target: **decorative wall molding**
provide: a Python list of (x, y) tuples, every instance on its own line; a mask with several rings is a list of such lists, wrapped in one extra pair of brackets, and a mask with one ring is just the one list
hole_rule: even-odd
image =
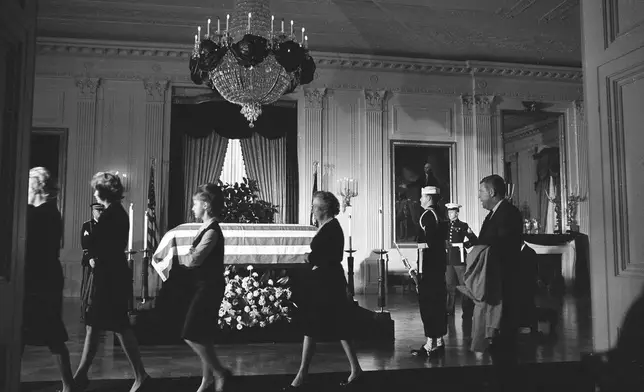
[(365, 95), (366, 109), (371, 110), (383, 111), (385, 107), (384, 106), (385, 99), (387, 94), (387, 90), (364, 90)]
[(161, 79), (145, 78), (143, 80), (144, 88), (146, 91), (146, 98), (148, 102), (165, 102), (165, 94), (168, 89), (170, 81), (169, 79)]
[(100, 78), (95, 78), (84, 77), (75, 79), (75, 84), (79, 91), (79, 98), (92, 100), (96, 98), (97, 90), (100, 84)]
[(559, 118), (545, 120), (537, 123), (536, 123), (508, 132), (504, 133), (504, 141), (507, 143), (520, 139), (524, 138), (529, 137), (540, 132), (545, 128), (550, 126), (554, 123), (558, 123)]
[(493, 111), (493, 106), (496, 95), (478, 95), (474, 96), (468, 95), (464, 95), (462, 98), (464, 114), (473, 115), (476, 108), (475, 115), (490, 115)]
[[(473, 73), (477, 75), (562, 80), (580, 82), (584, 79), (581, 69), (570, 67), (556, 67), (473, 61), (450, 61), (379, 56), (373, 56), (338, 53), (311, 52), (319, 68), (346, 68), (360, 70), (377, 70), (427, 74), (427, 73), (468, 75)], [(162, 58), (184, 60), (189, 59), (192, 52), (192, 45), (181, 46), (162, 44), (150, 44), (146, 45), (129, 42), (67, 39), (40, 37), (37, 43), (37, 53), (41, 55), (62, 55), (112, 57), (135, 57)]]
[(327, 90), (326, 88), (319, 88), (315, 89), (304, 89), (305, 103), (305, 108), (318, 109), (322, 109), (323, 107), (324, 100)]

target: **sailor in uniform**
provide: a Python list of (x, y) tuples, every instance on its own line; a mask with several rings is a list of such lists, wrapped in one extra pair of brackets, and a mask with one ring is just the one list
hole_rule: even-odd
[(447, 332), (446, 299), (446, 291), (445, 272), (447, 260), (446, 249), (446, 222), (440, 219), (437, 209), (440, 196), (440, 188), (433, 186), (426, 186), (421, 189), (421, 206), (425, 209), (420, 218), (420, 230), (418, 238), (420, 278), (418, 288), (418, 294), (420, 313), (426, 339), (426, 343), (417, 350), (412, 350), (413, 355), (424, 358), (433, 358), (442, 356), (445, 352), (443, 337)]
[[(466, 249), (476, 244), (477, 238), (467, 223), (461, 221), (458, 217), (461, 205), (454, 203), (446, 203), (449, 221), (448, 226), (447, 250), (448, 254), (448, 264), (446, 270), (447, 296), (447, 311), (448, 315), (453, 315), (455, 311), (455, 303), (456, 287), (460, 285), (464, 285), (464, 274), (466, 267), (465, 263), (466, 257)], [(463, 320), (472, 320), (474, 304), (470, 298), (463, 295), (461, 305), (463, 313), (462, 316)]]
[(93, 203), (90, 205), (92, 212), (92, 219), (89, 220), (83, 223), (81, 231), (81, 245), (83, 250), (83, 254), (81, 262), (82, 268), (81, 295), (81, 318), (84, 320), (88, 299), (89, 301), (89, 292), (91, 284), (90, 280), (91, 270), (89, 263), (89, 250), (91, 246), (91, 236), (94, 227), (98, 221), (99, 218), (104, 209), (103, 205), (99, 203)]

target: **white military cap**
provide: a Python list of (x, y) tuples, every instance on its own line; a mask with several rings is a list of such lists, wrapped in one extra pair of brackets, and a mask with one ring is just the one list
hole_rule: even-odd
[(456, 203), (448, 203), (445, 205), (448, 210), (460, 209), (462, 206)]
[(440, 190), (438, 187), (432, 186), (427, 186), (422, 188), (421, 193), (423, 195), (436, 195), (440, 194)]

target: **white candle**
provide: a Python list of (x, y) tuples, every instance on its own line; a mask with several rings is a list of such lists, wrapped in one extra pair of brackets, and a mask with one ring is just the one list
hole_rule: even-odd
[(291, 21), (291, 31), (290, 33), (292, 37), (293, 34), (293, 23), (294, 23), (292, 19)]
[(197, 34), (199, 38), (198, 38), (200, 42), (201, 36), (201, 28), (202, 27), (198, 26), (198, 34)]
[(384, 249), (384, 244), (383, 223), (383, 212), (382, 207), (379, 208), (378, 225), (379, 230), (378, 232), (379, 238), (379, 242), (380, 246), (379, 249), (382, 250)]
[(305, 29), (303, 26), (302, 31), (302, 37), (301, 42), (304, 42), (304, 35)]
[(217, 21), (217, 32), (219, 35), (220, 31), (220, 19), (218, 16)]
[(309, 37), (305, 36), (304, 47), (307, 48), (308, 48), (308, 38)]
[(229, 28), (229, 20), (230, 16), (231, 15), (227, 14), (226, 19), (226, 32), (228, 32)]
[(211, 20), (210, 17), (207, 21), (207, 37), (211, 36), (210, 35), (210, 28)]
[(273, 34), (274, 26), (274, 15), (272, 15), (271, 18), (271, 35)]
[(248, 13), (248, 31), (250, 31), (251, 27), (251, 13)]
[(284, 33), (284, 19), (282, 19), (281, 22), (281, 33)]
[(146, 250), (147, 250), (148, 246), (148, 240), (147, 233), (149, 221), (148, 219), (147, 210), (144, 214), (144, 229), (143, 236), (144, 244), (143, 249)]
[(195, 34), (195, 44), (198, 44), (198, 36), (199, 35)]
[(128, 244), (128, 251), (131, 251), (133, 248), (133, 230), (134, 216), (133, 203), (130, 203), (129, 210), (129, 223)]

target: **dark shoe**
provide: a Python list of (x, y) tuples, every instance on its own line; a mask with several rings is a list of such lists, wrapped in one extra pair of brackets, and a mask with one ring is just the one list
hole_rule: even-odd
[(89, 380), (87, 375), (86, 375), (82, 377), (74, 378), (74, 382), (75, 386), (74, 390), (78, 391), (79, 392), (84, 392), (87, 388), (89, 384)]
[(298, 386), (294, 386), (290, 384), (287, 386), (282, 388), (281, 391), (284, 392), (299, 392), (308, 391), (308, 387), (306, 383), (305, 383)]
[(151, 379), (152, 379), (148, 374), (144, 379), (141, 384), (136, 390), (135, 392), (141, 392), (150, 391), (151, 389)]
[(224, 374), (224, 385), (221, 391), (217, 391), (215, 388), (215, 383), (211, 384), (212, 388), (212, 391), (217, 392), (225, 392), (231, 390), (231, 383), (234, 377), (234, 376), (231, 370), (227, 369), (225, 369)]
[(429, 358), (430, 354), (430, 352), (426, 349), (424, 345), (419, 348), (420, 349), (415, 350), (411, 350), (411, 354), (414, 356), (421, 358)]
[(445, 356), (445, 345), (441, 345), (443, 346), (439, 346), (429, 351), (429, 358), (433, 359), (436, 358), (441, 358)]
[(351, 390), (351, 389), (359, 387), (363, 385), (365, 381), (364, 372), (352, 380), (351, 381), (345, 380), (340, 383), (340, 387), (346, 390)]

